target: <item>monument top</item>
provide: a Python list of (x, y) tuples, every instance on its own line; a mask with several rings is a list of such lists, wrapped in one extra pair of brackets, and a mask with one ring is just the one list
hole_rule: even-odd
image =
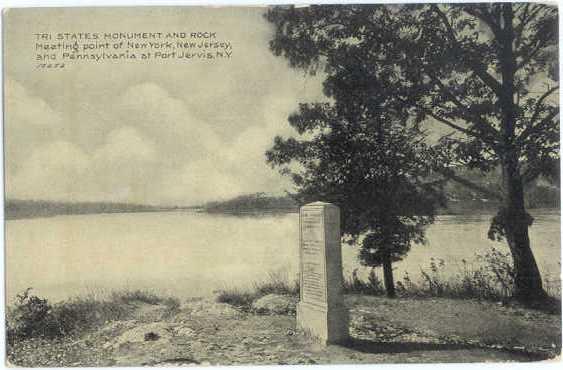
[(320, 201), (314, 201), (316, 202), (309, 203), (304, 205), (303, 207), (320, 207), (329, 206), (336, 207), (334, 204)]

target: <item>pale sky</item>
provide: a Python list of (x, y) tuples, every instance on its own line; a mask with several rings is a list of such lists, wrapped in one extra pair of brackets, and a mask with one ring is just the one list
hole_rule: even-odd
[[(266, 8), (240, 7), (216, 8), (177, 7), (127, 8), (74, 8), (10, 9), (4, 18), (5, 46), (5, 154), (6, 195), (8, 199), (34, 199), (68, 201), (106, 201), (172, 205), (189, 205), (256, 192), (278, 194), (293, 190), (290, 181), (266, 164), (264, 152), (271, 146), (276, 135), (288, 136), (295, 133), (287, 122), (288, 115), (296, 110), (300, 102), (323, 101), (322, 76), (312, 77), (289, 67), (285, 59), (273, 56), (268, 47), (274, 29), (261, 17)], [(218, 40), (232, 43), (232, 58), (228, 60), (118, 61), (69, 63), (64, 69), (43, 70), (36, 67), (35, 33), (198, 32), (215, 32)], [(539, 78), (531, 89), (544, 92), (546, 79)], [(444, 128), (431, 125), (433, 138), (444, 134)]]
[[(322, 100), (321, 78), (312, 78), (288, 67), (286, 59), (274, 57), (267, 47), (273, 28), (261, 17), (265, 9), (257, 8), (154, 8), (40, 9), (10, 10), (5, 19), (6, 50), (5, 107), (6, 192), (8, 199), (36, 199), (74, 201), (125, 201), (138, 203), (187, 205), (254, 192), (281, 193), (292, 188), (290, 182), (266, 165), (264, 153), (271, 145), (276, 134), (288, 135), (293, 132), (287, 122), (287, 116), (297, 108), (298, 102)], [(37, 70), (34, 56), (35, 32), (189, 32), (194, 31), (217, 32), (217, 39), (228, 40), (233, 44), (232, 60), (156, 62), (143, 63), (126, 61), (70, 64), (62, 70)]]

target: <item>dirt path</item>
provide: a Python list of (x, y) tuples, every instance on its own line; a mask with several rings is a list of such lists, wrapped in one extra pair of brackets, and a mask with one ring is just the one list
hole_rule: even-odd
[[(240, 312), (228, 305), (216, 303), (210, 300), (193, 300), (182, 305), (173, 315), (160, 305), (139, 304), (134, 320), (110, 322), (98, 330), (78, 338), (51, 341), (31, 340), (17, 345), (9, 355), (12, 363), (22, 366), (159, 366), (257, 364), (403, 363), (509, 361), (527, 361), (544, 359), (555, 355), (561, 346), (559, 316), (528, 313), (528, 317), (502, 310), (489, 303), (482, 306), (472, 301), (426, 300), (389, 300), (382, 298), (351, 296), (346, 299), (351, 308), (351, 342), (344, 346), (320, 346), (296, 332), (294, 317), (282, 315), (262, 316)], [(556, 349), (550, 346), (557, 336)], [(498, 323), (486, 330), (485, 324)]]

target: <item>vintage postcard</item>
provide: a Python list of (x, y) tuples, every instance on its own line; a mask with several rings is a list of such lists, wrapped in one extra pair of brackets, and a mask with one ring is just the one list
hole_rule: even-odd
[(6, 365), (20, 367), (74, 367), (519, 362), (558, 360), (561, 350), (560, 168), (558, 10), (557, 3), (501, 3), (224, 6), (3, 8), (3, 83)]

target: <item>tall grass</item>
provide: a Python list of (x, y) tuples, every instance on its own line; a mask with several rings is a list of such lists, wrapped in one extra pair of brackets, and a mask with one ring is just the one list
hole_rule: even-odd
[(254, 289), (258, 294), (262, 296), (270, 294), (275, 294), (295, 296), (299, 296), (299, 283), (298, 279), (290, 279), (286, 270), (282, 270), (275, 272), (270, 272), (264, 280), (257, 282), (253, 284)]
[(463, 259), (461, 271), (452, 275), (445, 272), (446, 266), (444, 259), (436, 259), (432, 258), (427, 268), (421, 268), (420, 273), (420, 278), (415, 282), (407, 272), (401, 280), (397, 282), (397, 289), (400, 295), (405, 296), (416, 296), (462, 298), (475, 298), (489, 300), (508, 300), (512, 294), (513, 282), (512, 270), (499, 270), (488, 265), (480, 266), (476, 268)]
[(358, 276), (358, 270), (356, 269), (353, 271), (351, 277), (345, 278), (344, 280), (343, 289), (344, 293), (351, 294), (379, 295), (385, 295), (385, 289), (383, 284), (377, 275), (376, 276), (375, 268), (371, 268), (367, 281), (362, 280)]
[(250, 311), (253, 301), (261, 297), (256, 291), (247, 290), (234, 287), (226, 287), (216, 292), (216, 301), (220, 303), (225, 303), (231, 305), (240, 309), (244, 311)]
[(296, 279), (290, 279), (286, 270), (282, 270), (274, 272), (268, 273), (265, 279), (253, 283), (251, 288), (245, 289), (237, 287), (228, 286), (216, 291), (216, 301), (220, 303), (227, 303), (245, 311), (250, 311), (254, 301), (262, 297), (270, 294), (274, 294), (299, 297), (299, 281)]
[[(469, 262), (465, 259), (461, 259), (461, 266), (457, 267), (457, 272), (452, 273), (443, 259), (437, 258), (431, 258), (427, 266), (422, 266), (418, 276), (412, 276), (406, 272), (396, 283), (397, 295), (404, 297), (437, 297), (460, 298), (472, 298), (496, 301), (506, 301), (510, 299), (513, 293), (515, 272), (510, 254), (492, 248), (484, 253), (475, 255), (475, 262)], [(385, 291), (381, 282), (373, 268), (366, 281), (359, 279), (355, 270), (352, 274), (352, 278), (345, 279), (345, 292), (375, 295), (384, 295)], [(549, 274), (544, 274), (544, 287), (549, 295), (554, 298), (560, 299), (561, 293), (561, 282), (557, 277), (553, 277)]]

